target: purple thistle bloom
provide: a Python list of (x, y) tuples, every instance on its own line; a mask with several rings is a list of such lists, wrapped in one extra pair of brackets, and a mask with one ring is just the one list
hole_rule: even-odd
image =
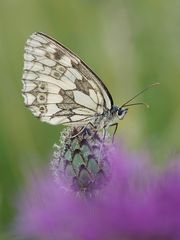
[(86, 198), (82, 195), (74, 192), (67, 188), (64, 184), (58, 186), (48, 174), (37, 177), (27, 189), (19, 203), (19, 216), (16, 223), (18, 233), (26, 237), (36, 237), (37, 239), (50, 240), (112, 240), (176, 240), (180, 239), (180, 162), (173, 160), (174, 166), (169, 166), (166, 170), (159, 172), (152, 167), (148, 161), (144, 160), (145, 156), (130, 154), (121, 149), (117, 151), (113, 149), (111, 155), (108, 160), (111, 176), (107, 184), (96, 195), (91, 198)]

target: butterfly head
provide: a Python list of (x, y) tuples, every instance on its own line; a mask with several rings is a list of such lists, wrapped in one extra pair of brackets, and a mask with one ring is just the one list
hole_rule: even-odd
[(117, 110), (117, 115), (119, 120), (122, 120), (126, 114), (128, 110), (128, 108), (123, 107), (119, 107)]

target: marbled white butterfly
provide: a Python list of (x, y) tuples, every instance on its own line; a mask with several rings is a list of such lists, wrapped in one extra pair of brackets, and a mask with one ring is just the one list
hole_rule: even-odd
[[(74, 53), (52, 38), (42, 33), (36, 33), (32, 34), (28, 39), (25, 46), (24, 61), (23, 84), (24, 86), (22, 91), (23, 93), (25, 105), (32, 111), (32, 113), (42, 121), (55, 125), (60, 124), (78, 126), (87, 126), (89, 123), (98, 129), (106, 129), (110, 126), (115, 124), (117, 129), (118, 120), (123, 118), (127, 112), (127, 106), (134, 105), (136, 104), (127, 104), (131, 101), (144, 90), (139, 93), (120, 107), (118, 107), (113, 104), (113, 100), (107, 88), (96, 74), (78, 57)], [(135, 103), (139, 105), (144, 103)]]

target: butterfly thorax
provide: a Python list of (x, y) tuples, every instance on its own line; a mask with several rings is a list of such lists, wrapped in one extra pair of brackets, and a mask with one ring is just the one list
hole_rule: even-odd
[(93, 125), (98, 128), (102, 129), (103, 128), (107, 128), (112, 125), (119, 122), (119, 120), (123, 119), (125, 115), (127, 112), (127, 108), (123, 108), (116, 106), (113, 105), (111, 109), (110, 110), (106, 110), (100, 115), (95, 115), (94, 121)]

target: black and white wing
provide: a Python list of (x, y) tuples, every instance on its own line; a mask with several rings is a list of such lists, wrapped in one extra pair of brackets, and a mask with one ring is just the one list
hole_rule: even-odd
[(28, 39), (25, 46), (24, 61), (23, 84), (23, 93), (25, 105), (31, 110), (33, 114), (41, 120), (50, 124), (81, 125), (91, 122), (95, 115), (96, 114), (101, 114), (106, 110), (112, 109), (113, 101), (111, 95), (103, 83), (80, 58), (55, 40), (42, 33), (33, 33)]

